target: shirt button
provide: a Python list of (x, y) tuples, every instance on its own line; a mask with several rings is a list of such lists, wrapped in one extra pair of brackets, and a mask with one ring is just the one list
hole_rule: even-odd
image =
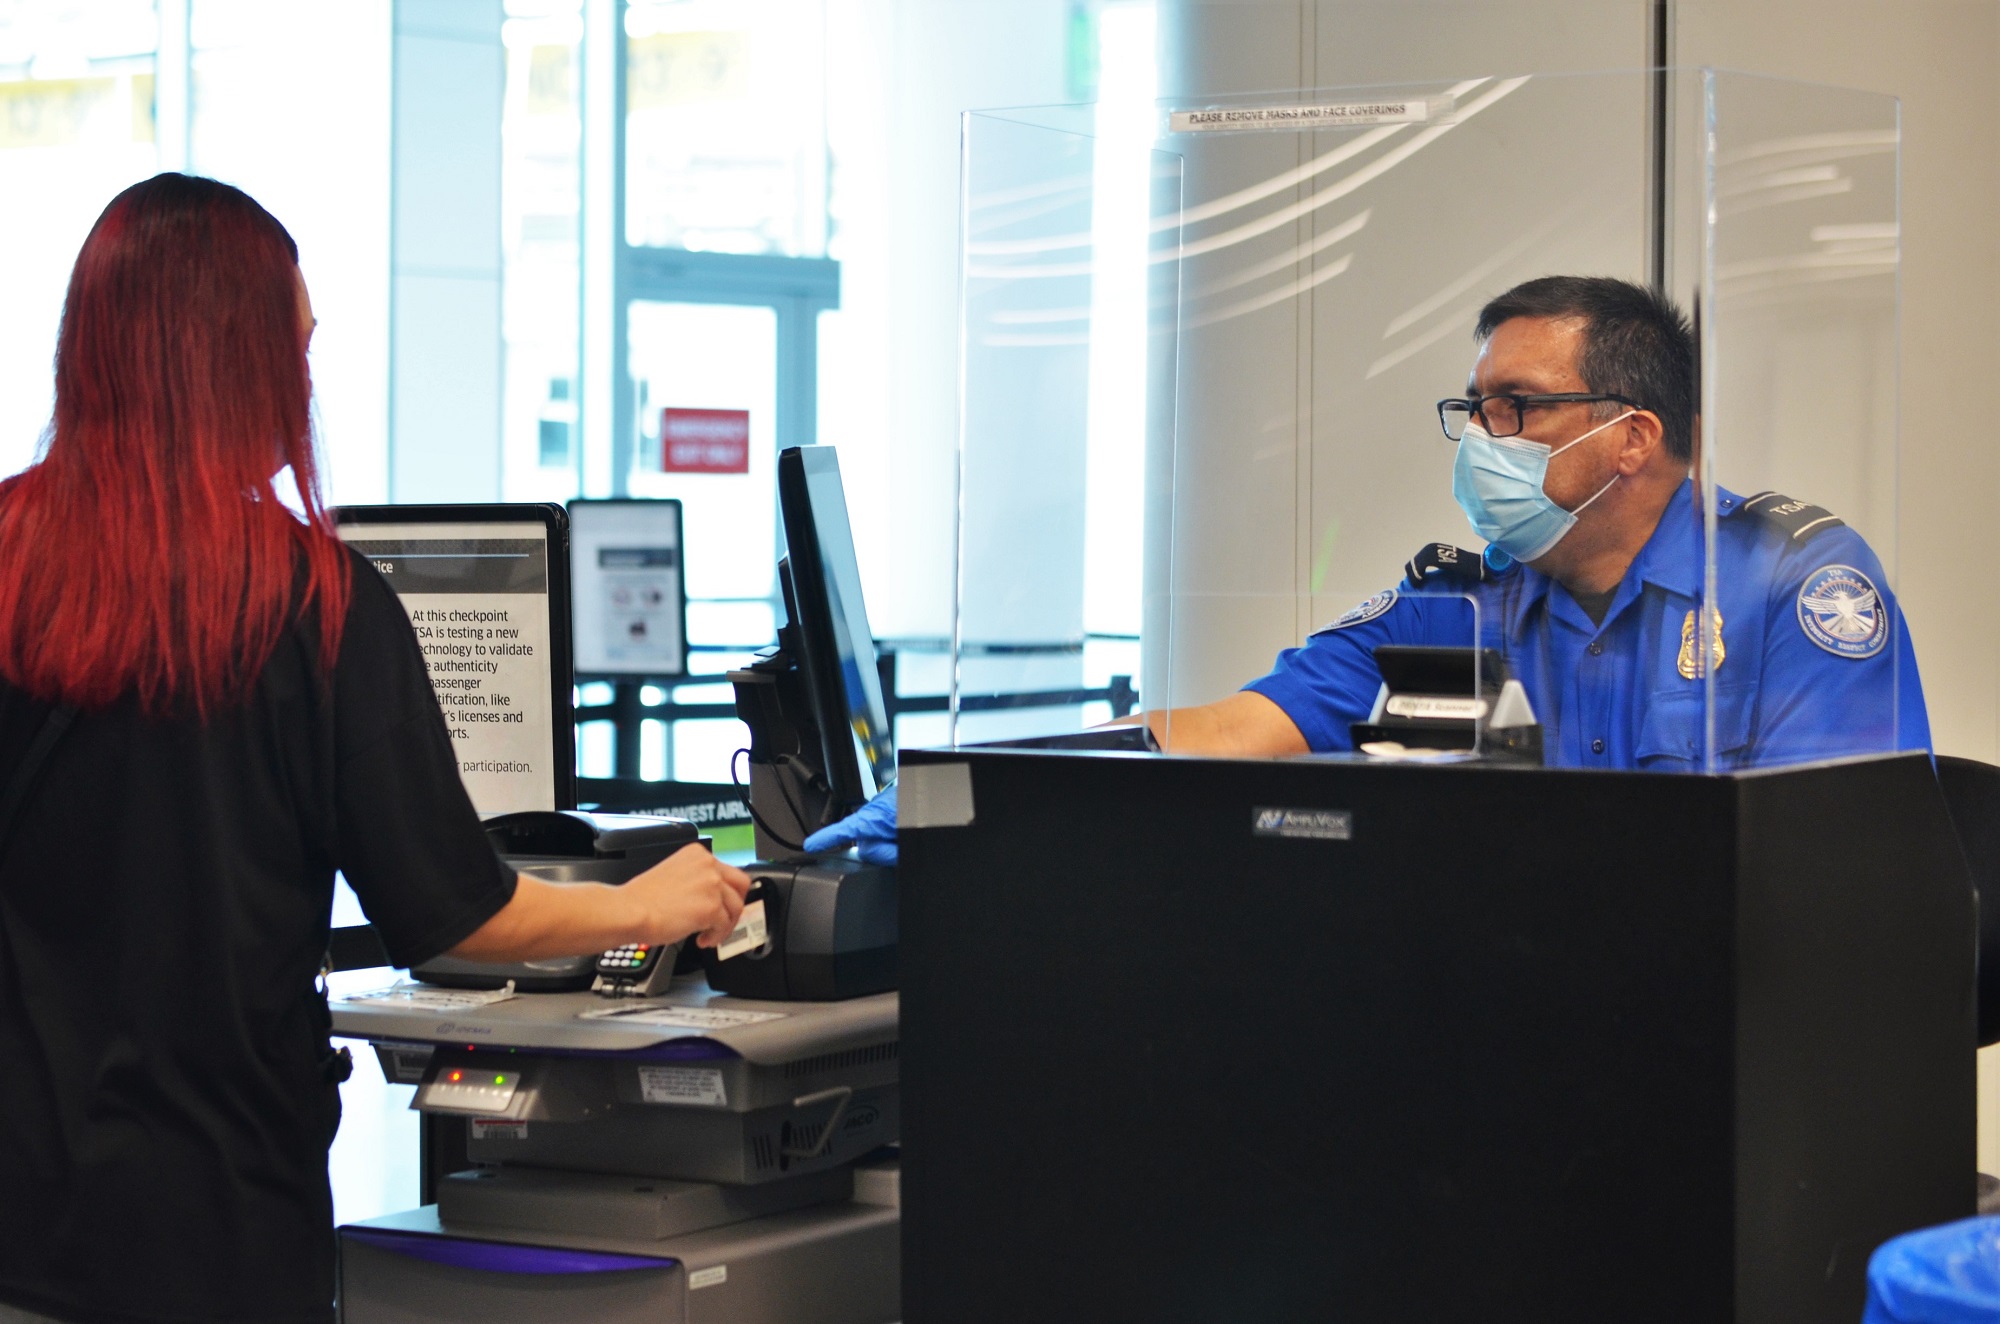
[(1588, 646), (1587, 650), (1590, 655), (1595, 656), (1601, 655), (1604, 652), (1602, 643), (1598, 641), (1592, 641)]
[(1602, 738), (1592, 740), (1591, 749), (1594, 754), (1602, 754), (1605, 750), (1605, 743)]

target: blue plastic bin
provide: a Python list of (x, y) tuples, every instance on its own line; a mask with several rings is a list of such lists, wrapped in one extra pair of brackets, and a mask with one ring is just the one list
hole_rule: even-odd
[(1961, 1221), (1905, 1234), (1882, 1244), (1871, 1257), (1868, 1273), (1868, 1301), (1862, 1324), (1993, 1324), (2000, 1321), (2000, 1214)]

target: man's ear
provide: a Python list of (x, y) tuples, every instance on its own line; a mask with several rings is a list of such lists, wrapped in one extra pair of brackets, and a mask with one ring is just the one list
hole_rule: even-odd
[(1659, 416), (1651, 411), (1642, 410), (1632, 414), (1619, 425), (1623, 442), (1616, 460), (1618, 472), (1625, 477), (1635, 476), (1650, 465), (1664, 449), (1664, 426)]

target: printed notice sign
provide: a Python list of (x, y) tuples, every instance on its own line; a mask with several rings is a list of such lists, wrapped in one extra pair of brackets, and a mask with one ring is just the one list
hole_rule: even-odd
[(553, 732), (548, 547), (541, 523), (342, 525), (342, 536), (378, 568), (408, 612), (459, 758), (460, 772), (473, 804), (482, 815), (554, 808)]
[(1343, 103), (1325, 103), (1279, 106), (1224, 107), (1171, 112), (1170, 127), (1174, 133), (1229, 131), (1277, 130), (1295, 131), (1348, 126), (1423, 123), (1431, 118), (1430, 102), (1420, 99)]

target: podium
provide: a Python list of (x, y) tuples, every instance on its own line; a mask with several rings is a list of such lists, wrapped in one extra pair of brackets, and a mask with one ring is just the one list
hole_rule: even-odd
[(1868, 1253), (1893, 1234), (1974, 1212), (1974, 894), (1927, 756), (1907, 754), (1712, 777), (1314, 759), (1249, 761), (964, 748), (905, 754), (902, 914), (904, 1301), (908, 1321), (1292, 1320), (1843, 1321), (1860, 1317)]

